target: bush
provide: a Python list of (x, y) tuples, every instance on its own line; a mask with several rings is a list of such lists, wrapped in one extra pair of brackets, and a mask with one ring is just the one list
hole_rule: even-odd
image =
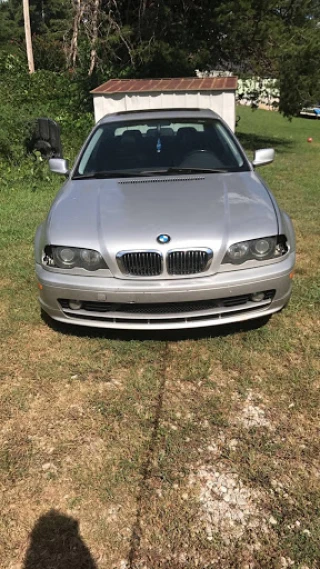
[(63, 144), (68, 155), (73, 157), (93, 124), (92, 103), (90, 92), (90, 82), (86, 76), (43, 70), (38, 71), (30, 76), (27, 70), (25, 61), (20, 55), (11, 55), (0, 56), (0, 95), (2, 103), (1, 116), (2, 114), (0, 138), (0, 160), (18, 163), (26, 154), (26, 142), (30, 137), (31, 130), (34, 124), (33, 119), (40, 117), (48, 117), (58, 122), (61, 128)]

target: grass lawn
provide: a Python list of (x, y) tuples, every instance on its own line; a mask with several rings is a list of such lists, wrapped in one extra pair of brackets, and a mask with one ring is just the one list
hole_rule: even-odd
[(319, 345), (320, 122), (303, 119), (289, 121), (272, 112), (239, 108), (238, 136), (247, 151), (270, 146), (276, 148), (276, 161), (261, 171), (281, 206), (292, 216), (297, 236), (297, 261), (293, 296), (289, 307), (260, 329), (211, 328), (203, 331), (148, 338), (81, 329), (51, 327), (40, 318), (33, 264), (33, 237), (61, 182), (48, 174), (45, 166), (40, 181), (15, 169), (10, 173), (0, 172), (3, 180), (0, 192), (0, 311), (1, 317), (0, 424), (0, 568), (6, 569), (251, 569), (320, 568), (320, 445), (319, 432), (320, 368)]

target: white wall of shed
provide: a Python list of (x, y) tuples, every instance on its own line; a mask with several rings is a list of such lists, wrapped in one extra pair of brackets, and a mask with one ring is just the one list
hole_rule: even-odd
[(107, 114), (124, 111), (159, 109), (190, 108), (198, 108), (211, 109), (221, 116), (233, 131), (235, 130), (235, 91), (203, 91), (201, 92), (191, 92), (139, 93), (126, 94), (124, 93), (105, 95), (94, 95), (94, 113), (96, 122)]

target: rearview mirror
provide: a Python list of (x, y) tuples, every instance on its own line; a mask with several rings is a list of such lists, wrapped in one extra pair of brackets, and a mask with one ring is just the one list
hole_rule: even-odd
[(275, 153), (274, 149), (270, 148), (266, 149), (262, 149), (255, 151), (254, 156), (254, 158), (252, 164), (255, 167), (262, 166), (270, 163), (274, 160), (275, 154)]
[(49, 166), (51, 171), (58, 174), (67, 176), (69, 173), (68, 165), (68, 161), (64, 159), (60, 158), (51, 158), (49, 161)]

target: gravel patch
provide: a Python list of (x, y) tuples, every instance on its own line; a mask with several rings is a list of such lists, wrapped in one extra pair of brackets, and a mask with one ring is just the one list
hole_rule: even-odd
[(240, 538), (243, 534), (249, 530), (256, 530), (256, 534), (260, 533), (267, 530), (267, 520), (260, 505), (264, 496), (262, 492), (245, 486), (237, 474), (224, 471), (221, 466), (217, 469), (213, 467), (204, 466), (199, 469), (197, 473), (192, 475), (190, 482), (193, 485), (200, 485), (200, 493), (199, 497), (201, 514), (201, 518), (205, 525), (208, 539), (212, 541), (214, 533), (219, 533), (220, 537), (227, 543), (234, 539)]
[(247, 428), (256, 427), (264, 427), (272, 430), (272, 426), (270, 422), (266, 417), (264, 409), (260, 406), (256, 405), (254, 401), (254, 397), (251, 389), (249, 392), (241, 413), (237, 419), (237, 422)]

